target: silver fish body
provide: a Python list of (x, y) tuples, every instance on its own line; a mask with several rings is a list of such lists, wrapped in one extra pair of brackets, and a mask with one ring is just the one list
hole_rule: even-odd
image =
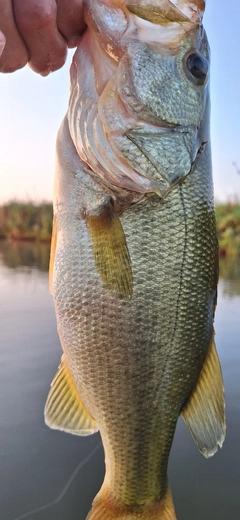
[[(85, 435), (99, 429), (105, 450), (106, 473), (103, 485), (93, 504), (89, 519), (146, 519), (172, 520), (176, 518), (167, 479), (167, 464), (177, 420), (181, 413), (200, 450), (206, 456), (212, 455), (222, 443), (225, 431), (223, 389), (220, 368), (213, 340), (213, 325), (218, 275), (217, 242), (213, 198), (209, 128), (209, 103), (208, 78), (197, 82), (186, 69), (186, 59), (195, 53), (204, 57), (203, 66), (209, 61), (208, 46), (205, 34), (201, 27), (188, 32), (175, 49), (149, 45), (140, 39), (131, 39), (120, 48), (116, 64), (109, 65), (105, 83), (98, 89), (92, 81), (101, 73), (93, 59), (95, 45), (105, 65), (110, 58), (104, 49), (99, 51), (98, 38), (93, 31), (86, 35), (90, 48), (83, 42), (76, 54), (69, 110), (58, 135), (54, 212), (55, 226), (52, 257), (52, 286), (59, 334), (64, 353), (64, 357), (53, 383), (46, 406), (46, 421), (52, 427)], [(88, 66), (85, 88), (81, 75), (84, 62)], [(83, 108), (89, 86), (91, 102)]]

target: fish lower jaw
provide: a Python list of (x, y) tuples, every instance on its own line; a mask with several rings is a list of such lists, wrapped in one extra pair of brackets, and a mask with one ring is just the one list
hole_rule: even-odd
[[(166, 196), (176, 179), (176, 175), (169, 174), (165, 169), (152, 161), (151, 156), (141, 150), (135, 139), (135, 132), (137, 138), (151, 141), (155, 138), (158, 142), (162, 137), (170, 135), (174, 132), (175, 126), (166, 123), (165, 126), (160, 126), (150, 123), (141, 123), (132, 130), (122, 133), (108, 135), (99, 124), (99, 130), (91, 140), (86, 139), (84, 135), (80, 136), (82, 140), (82, 145), (80, 146), (80, 138), (78, 141), (78, 149), (81, 159), (89, 166), (101, 183), (108, 187), (114, 191), (123, 190), (141, 195), (152, 193), (157, 195), (161, 198)], [(147, 162), (147, 174), (144, 161)], [(132, 156), (129, 152), (130, 146), (132, 150)], [(136, 152), (138, 155), (138, 161), (136, 160)]]
[(134, 192), (142, 196), (149, 193), (155, 193), (161, 198), (169, 188), (169, 184), (164, 180), (157, 180), (147, 177), (137, 169), (133, 167), (114, 144), (108, 142), (107, 149), (108, 154), (106, 154), (106, 149), (97, 147), (95, 142), (91, 149), (91, 154), (87, 155), (84, 154), (81, 158), (91, 169), (100, 183), (106, 186), (111, 190), (116, 191), (123, 190), (129, 192)]
[[(160, 198), (165, 198), (183, 178), (187, 176), (189, 172), (177, 175), (176, 173), (172, 172), (159, 171), (154, 164), (151, 164), (151, 169), (155, 178), (147, 177), (139, 170), (131, 166), (125, 159), (125, 158), (118, 155), (115, 163), (108, 166), (105, 162), (103, 167), (99, 162), (97, 166), (90, 160), (84, 158), (84, 162), (86, 162), (91, 169), (94, 177), (100, 184), (106, 187), (111, 191), (117, 195), (115, 196), (121, 195), (123, 199), (128, 198), (132, 194), (131, 200), (139, 200), (146, 195), (156, 195)], [(151, 162), (149, 159), (149, 165)]]

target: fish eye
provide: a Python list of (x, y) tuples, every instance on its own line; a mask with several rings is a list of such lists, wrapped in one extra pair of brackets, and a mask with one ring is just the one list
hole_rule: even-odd
[(197, 52), (191, 52), (191, 53), (185, 56), (185, 63), (187, 75), (189, 79), (193, 80), (196, 84), (200, 85), (204, 84), (206, 78), (208, 73), (209, 67), (207, 59), (204, 56)]

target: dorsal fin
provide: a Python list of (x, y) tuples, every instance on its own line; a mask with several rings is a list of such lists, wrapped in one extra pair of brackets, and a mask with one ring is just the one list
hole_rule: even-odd
[(220, 364), (214, 341), (214, 334), (213, 332), (206, 359), (195, 388), (181, 412), (181, 415), (189, 429), (192, 436), (201, 453), (207, 458), (213, 455), (217, 450), (219, 445), (221, 448), (225, 437), (226, 428), (225, 421), (225, 414), (224, 391), (223, 382)]
[(70, 372), (65, 362), (64, 356), (63, 355), (58, 370), (52, 382), (50, 391), (46, 403), (44, 412), (46, 424), (51, 428), (61, 430), (78, 435), (89, 435), (99, 430), (94, 419), (90, 415), (86, 409), (77, 391)]

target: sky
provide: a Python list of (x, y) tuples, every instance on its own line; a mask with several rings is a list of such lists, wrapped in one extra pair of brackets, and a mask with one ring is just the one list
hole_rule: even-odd
[[(69, 90), (69, 69), (73, 52), (72, 50), (65, 65), (61, 70), (43, 78), (26, 67), (12, 74), (0, 74), (0, 203), (13, 199), (38, 201), (52, 200), (54, 173), (55, 143), (57, 131), (67, 109)], [(207, 6), (204, 18), (204, 24), (211, 45), (211, 131), (214, 187), (216, 201), (240, 200), (240, 83), (239, 34), (240, 4), (239, 0), (207, 0)]]

